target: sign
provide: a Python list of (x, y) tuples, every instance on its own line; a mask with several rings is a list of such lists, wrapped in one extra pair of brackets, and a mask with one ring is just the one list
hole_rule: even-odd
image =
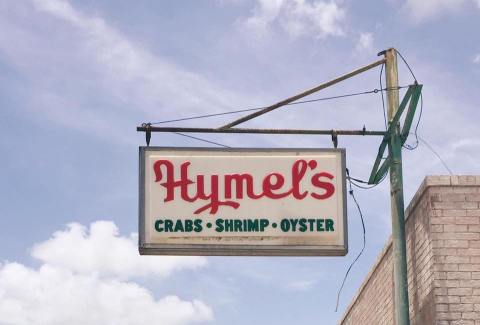
[(346, 196), (345, 181), (345, 149), (241, 149), (140, 147), (139, 254), (176, 255), (345, 255), (347, 251)]

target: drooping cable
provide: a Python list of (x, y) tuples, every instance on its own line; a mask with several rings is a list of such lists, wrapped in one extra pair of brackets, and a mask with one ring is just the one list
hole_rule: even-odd
[(193, 139), (207, 143), (212, 144), (223, 147), (227, 148), (231, 148), (231, 147), (220, 143), (208, 140), (198, 137), (193, 136), (178, 132), (172, 132), (172, 133), (185, 137)]
[[(155, 125), (176, 122), (206, 118), (225, 115), (233, 114), (252, 111), (259, 110), (266, 108), (268, 106), (263, 106), (261, 107), (249, 108), (245, 109), (235, 110), (217, 113), (208, 114), (189, 117), (174, 119), (160, 121), (148, 123), (151, 125)], [(409, 87), (407, 86), (399, 86), (394, 89), (390, 89), (386, 88), (369, 90), (369, 91), (358, 92), (340, 95), (320, 98), (308, 100), (300, 101), (293, 102), (285, 105), (286, 106), (296, 105), (316, 102), (349, 97), (370, 94), (377, 93), (383, 91), (388, 91), (401, 89)]]
[(346, 171), (347, 175), (347, 179), (349, 182), (349, 193), (352, 197), (357, 207), (361, 220), (362, 227), (363, 231), (363, 243), (362, 248), (356, 257), (350, 265), (347, 270), (344, 277), (341, 285), (337, 294), (337, 299), (336, 303), (335, 312), (337, 312), (340, 298), (340, 295), (350, 271), (354, 265), (361, 256), (363, 253), (366, 246), (366, 230), (362, 212), (359, 204), (355, 197), (352, 186), (352, 182), (349, 175), (349, 171), (347, 167)]
[(426, 145), (429, 150), (438, 158), (447, 171), (448, 171), (449, 175), (453, 175), (452, 171), (451, 170), (446, 163), (441, 157), (429, 143), (424, 139), (419, 136), (418, 137), (418, 138), (422, 143)]

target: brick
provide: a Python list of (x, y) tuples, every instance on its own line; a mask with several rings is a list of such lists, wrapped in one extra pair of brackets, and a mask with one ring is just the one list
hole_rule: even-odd
[(467, 229), (467, 225), (444, 225), (444, 232), (467, 232), (468, 228)]
[(447, 272), (447, 279), (471, 279), (471, 273), (469, 272)]
[(465, 194), (465, 200), (470, 201), (475, 201), (480, 202), (480, 193), (471, 193), (469, 194)]
[(446, 256), (444, 262), (445, 263), (468, 263), (470, 262), (470, 258), (467, 256)]
[(480, 248), (480, 241), (468, 241), (470, 249), (471, 248)]
[[(480, 225), (469, 225), (468, 228), (468, 232), (471, 232), (480, 233)], [(442, 228), (443, 230), (443, 227)]]
[[(450, 216), (448, 217), (434, 217), (430, 219), (430, 221), (432, 225), (436, 225), (441, 224), (439, 225), (450, 224), (455, 224), (455, 216)], [(463, 211), (465, 211), (464, 209)]]
[[(464, 302), (460, 300), (465, 297), (455, 296), (449, 296), (445, 295), (447, 296), (437, 296), (436, 298), (436, 302), (439, 303), (457, 303)], [(476, 301), (471, 302), (469, 301), (465, 301), (469, 303), (473, 303)]]
[(471, 288), (460, 288), (456, 287), (458, 288), (448, 288), (448, 295), (461, 296), (465, 296), (472, 295), (473, 291), (473, 289)]
[(478, 208), (478, 204), (479, 203), (470, 201), (456, 202), (446, 201), (443, 201), (439, 202), (432, 202), (432, 207), (435, 209), (442, 209), (444, 213), (450, 209), (456, 210), (467, 209), (476, 209)]
[(480, 217), (472, 217), (463, 216), (459, 217), (456, 217), (455, 219), (455, 223), (458, 224), (468, 224), (473, 225), (480, 224)]
[(453, 312), (440, 312), (436, 314), (438, 320), (456, 320), (460, 318), (461, 318), (462, 314), (458, 312), (453, 313)]
[(480, 296), (463, 296), (465, 297), (460, 297), (460, 301), (463, 303), (470, 303), (479, 304), (480, 302)]
[(466, 312), (461, 314), (462, 319), (469, 320), (473, 320), (480, 319), (480, 312)]
[(431, 232), (443, 232), (443, 225), (438, 224), (438, 225), (431, 224), (430, 229)]
[[(446, 188), (451, 188), (450, 185), (452, 184), (451, 181), (451, 176), (427, 176), (424, 181), (426, 186), (435, 186), (435, 189), (442, 185), (447, 186)], [(432, 190), (433, 188), (429, 189)]]
[(436, 233), (432, 234), (432, 238), (435, 239), (456, 239), (475, 240), (479, 240), (480, 238), (480, 234), (478, 233), (471, 233), (467, 232), (459, 233), (449, 232), (445, 232), (443, 233)]
[(469, 246), (469, 241), (467, 240), (446, 240), (444, 241), (444, 245), (445, 247), (458, 248), (468, 248)]
[(443, 210), (443, 211), (442, 215), (445, 217), (461, 217), (466, 216), (466, 211), (468, 210), (462, 209), (449, 209), (447, 210)]
[(453, 189), (453, 193), (478, 193), (478, 188), (476, 187), (467, 187), (464, 186), (460, 187), (454, 187)]
[[(471, 278), (474, 279), (480, 279), (480, 272), (472, 272), (471, 274)], [(478, 271), (478, 268), (477, 269)]]
[(461, 271), (480, 271), (480, 264), (469, 263), (467, 264), (462, 264), (458, 265), (458, 270)]
[[(476, 280), (458, 280), (459, 282), (459, 287), (464, 288), (480, 288), (480, 280), (474, 279)], [(445, 280), (448, 281), (457, 281), (455, 280)]]
[(449, 325), (475, 325), (474, 321), (472, 320), (462, 320), (464, 319), (460, 320), (451, 321)]
[(449, 311), (456, 312), (469, 312), (473, 311), (473, 304), (449, 304)]
[[(440, 195), (441, 201), (450, 201), (455, 202), (462, 201), (466, 201), (466, 198), (467, 194), (461, 193), (445, 193)], [(473, 194), (471, 195), (475, 195), (477, 194)], [(469, 200), (472, 201), (474, 200)]]
[[(452, 255), (461, 255), (463, 254), (458, 254), (458, 250), (455, 248), (433, 248), (433, 254), (438, 256), (439, 255), (449, 256)], [(464, 254), (467, 255), (469, 254)]]
[(478, 209), (473, 209), (471, 210), (466, 210), (467, 216), (473, 216), (480, 217), (480, 210)]
[(480, 256), (480, 248), (469, 248), (465, 249), (459, 249), (457, 254), (461, 256)]
[[(459, 265), (457, 264), (449, 264), (439, 263), (435, 263), (434, 266), (434, 270), (437, 271), (459, 271)], [(471, 271), (469, 270), (460, 270), (463, 271)], [(461, 264), (464, 265), (469, 265), (467, 264)]]
[[(436, 306), (436, 311), (439, 312), (448, 312), (449, 310), (449, 305), (447, 304), (441, 304), (437, 303)], [(473, 311), (473, 308), (472, 309)]]

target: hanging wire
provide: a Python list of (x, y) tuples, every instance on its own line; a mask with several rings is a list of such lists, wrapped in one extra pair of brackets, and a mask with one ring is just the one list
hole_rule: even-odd
[[(423, 95), (424, 94), (420, 93), (420, 110), (419, 115), (415, 129), (414, 133), (415, 139), (415, 143), (411, 145), (407, 144), (405, 144), (402, 146), (408, 150), (415, 150), (418, 146), (419, 141), (418, 130), (419, 125), (422, 117), (423, 109)], [(407, 61), (403, 55), (397, 49), (396, 51), (408, 69), (414, 80), (415, 84), (418, 84), (417, 79), (412, 69)]]
[(415, 81), (416, 83), (417, 81), (417, 79), (410, 66), (407, 61), (403, 56), (398, 50), (395, 51), (398, 53), (402, 60), (405, 64), (410, 72)]
[(185, 137), (193, 139), (207, 143), (212, 144), (223, 147), (227, 148), (231, 148), (231, 147), (220, 143), (204, 139), (204, 138), (197, 137), (193, 136), (178, 132), (172, 132), (172, 133)]
[[(375, 89), (367, 91), (351, 93), (347, 94), (340, 95), (300, 101), (293, 102), (285, 105), (286, 106), (296, 105), (328, 100), (337, 99), (356, 96), (370, 94), (385, 91), (399, 90), (400, 89), (406, 88), (409, 86), (400, 86), (393, 88), (387, 88)], [(244, 109), (222, 112), (195, 116), (175, 119), (159, 121), (155, 122), (151, 122), (150, 125), (155, 125), (183, 121), (199, 119), (232, 114), (259, 110), (269, 107), (267, 106), (263, 106), (259, 107)]]
[(430, 151), (435, 154), (435, 155), (440, 161), (445, 168), (449, 173), (450, 175), (454, 175), (453, 174), (451, 170), (446, 163), (441, 157), (429, 143), (424, 139), (419, 136), (418, 135), (418, 139), (424, 144), (425, 144)]
[(357, 207), (360, 216), (363, 232), (363, 244), (361, 249), (359, 253), (356, 257), (352, 262), (346, 272), (341, 285), (337, 294), (337, 299), (336, 303), (335, 312), (337, 312), (341, 293), (349, 273), (352, 268), (357, 261), (361, 256), (363, 253), (366, 246), (366, 230), (363, 215), (359, 204), (355, 197), (352, 186), (352, 182), (350, 177), (348, 168), (346, 169), (347, 177), (347, 178), (349, 182), (349, 193), (352, 197)]

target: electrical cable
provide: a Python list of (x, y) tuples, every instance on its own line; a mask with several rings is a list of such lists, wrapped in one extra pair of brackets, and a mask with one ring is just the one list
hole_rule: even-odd
[(430, 151), (435, 154), (442, 164), (446, 169), (449, 173), (450, 175), (454, 175), (453, 174), (451, 170), (446, 163), (441, 157), (427, 141), (419, 136), (418, 135), (418, 139), (429, 148)]
[[(354, 96), (370, 94), (385, 91), (399, 90), (400, 89), (406, 88), (409, 86), (400, 86), (393, 89), (385, 88), (379, 89), (375, 89), (367, 91), (346, 94), (328, 97), (319, 98), (315, 99), (300, 101), (293, 102), (285, 105), (286, 106), (296, 105), (309, 103), (328, 100), (350, 97)], [(260, 110), (269, 107), (264, 105), (263, 107), (259, 107), (244, 109), (223, 112), (217, 113), (208, 114), (176, 119), (166, 120), (148, 123), (151, 125), (155, 125), (183, 121), (206, 118), (225, 115), (251, 111)]]
[(193, 136), (178, 132), (172, 132), (172, 133), (185, 137), (193, 139), (207, 143), (212, 144), (223, 147), (227, 148), (231, 148), (232, 147), (216, 142), (212, 141), (197, 137)]
[(352, 186), (352, 182), (350, 178), (348, 168), (346, 169), (347, 177), (348, 181), (349, 179), (349, 193), (352, 197), (357, 207), (361, 220), (363, 232), (363, 244), (362, 248), (359, 253), (350, 265), (346, 272), (341, 285), (337, 294), (337, 300), (336, 305), (335, 312), (337, 312), (340, 298), (340, 295), (345, 283), (349, 273), (353, 266), (361, 256), (363, 253), (366, 246), (366, 232), (365, 225), (362, 212), (360, 206), (355, 198)]
[[(418, 128), (422, 117), (423, 109), (423, 95), (424, 94), (420, 93), (420, 110), (419, 115), (415, 129), (414, 133), (415, 137), (415, 142), (413, 145), (405, 144), (402, 146), (406, 149), (409, 150), (415, 150), (418, 146), (419, 141), (418, 140)], [(415, 84), (418, 84), (417, 79), (412, 69), (407, 61), (401, 53), (397, 49), (396, 51), (408, 69), (414, 80)]]
[(395, 51), (398, 53), (402, 60), (405, 64), (410, 72), (415, 81), (416, 83), (417, 81), (417, 79), (410, 66), (407, 61), (403, 56), (398, 50)]

